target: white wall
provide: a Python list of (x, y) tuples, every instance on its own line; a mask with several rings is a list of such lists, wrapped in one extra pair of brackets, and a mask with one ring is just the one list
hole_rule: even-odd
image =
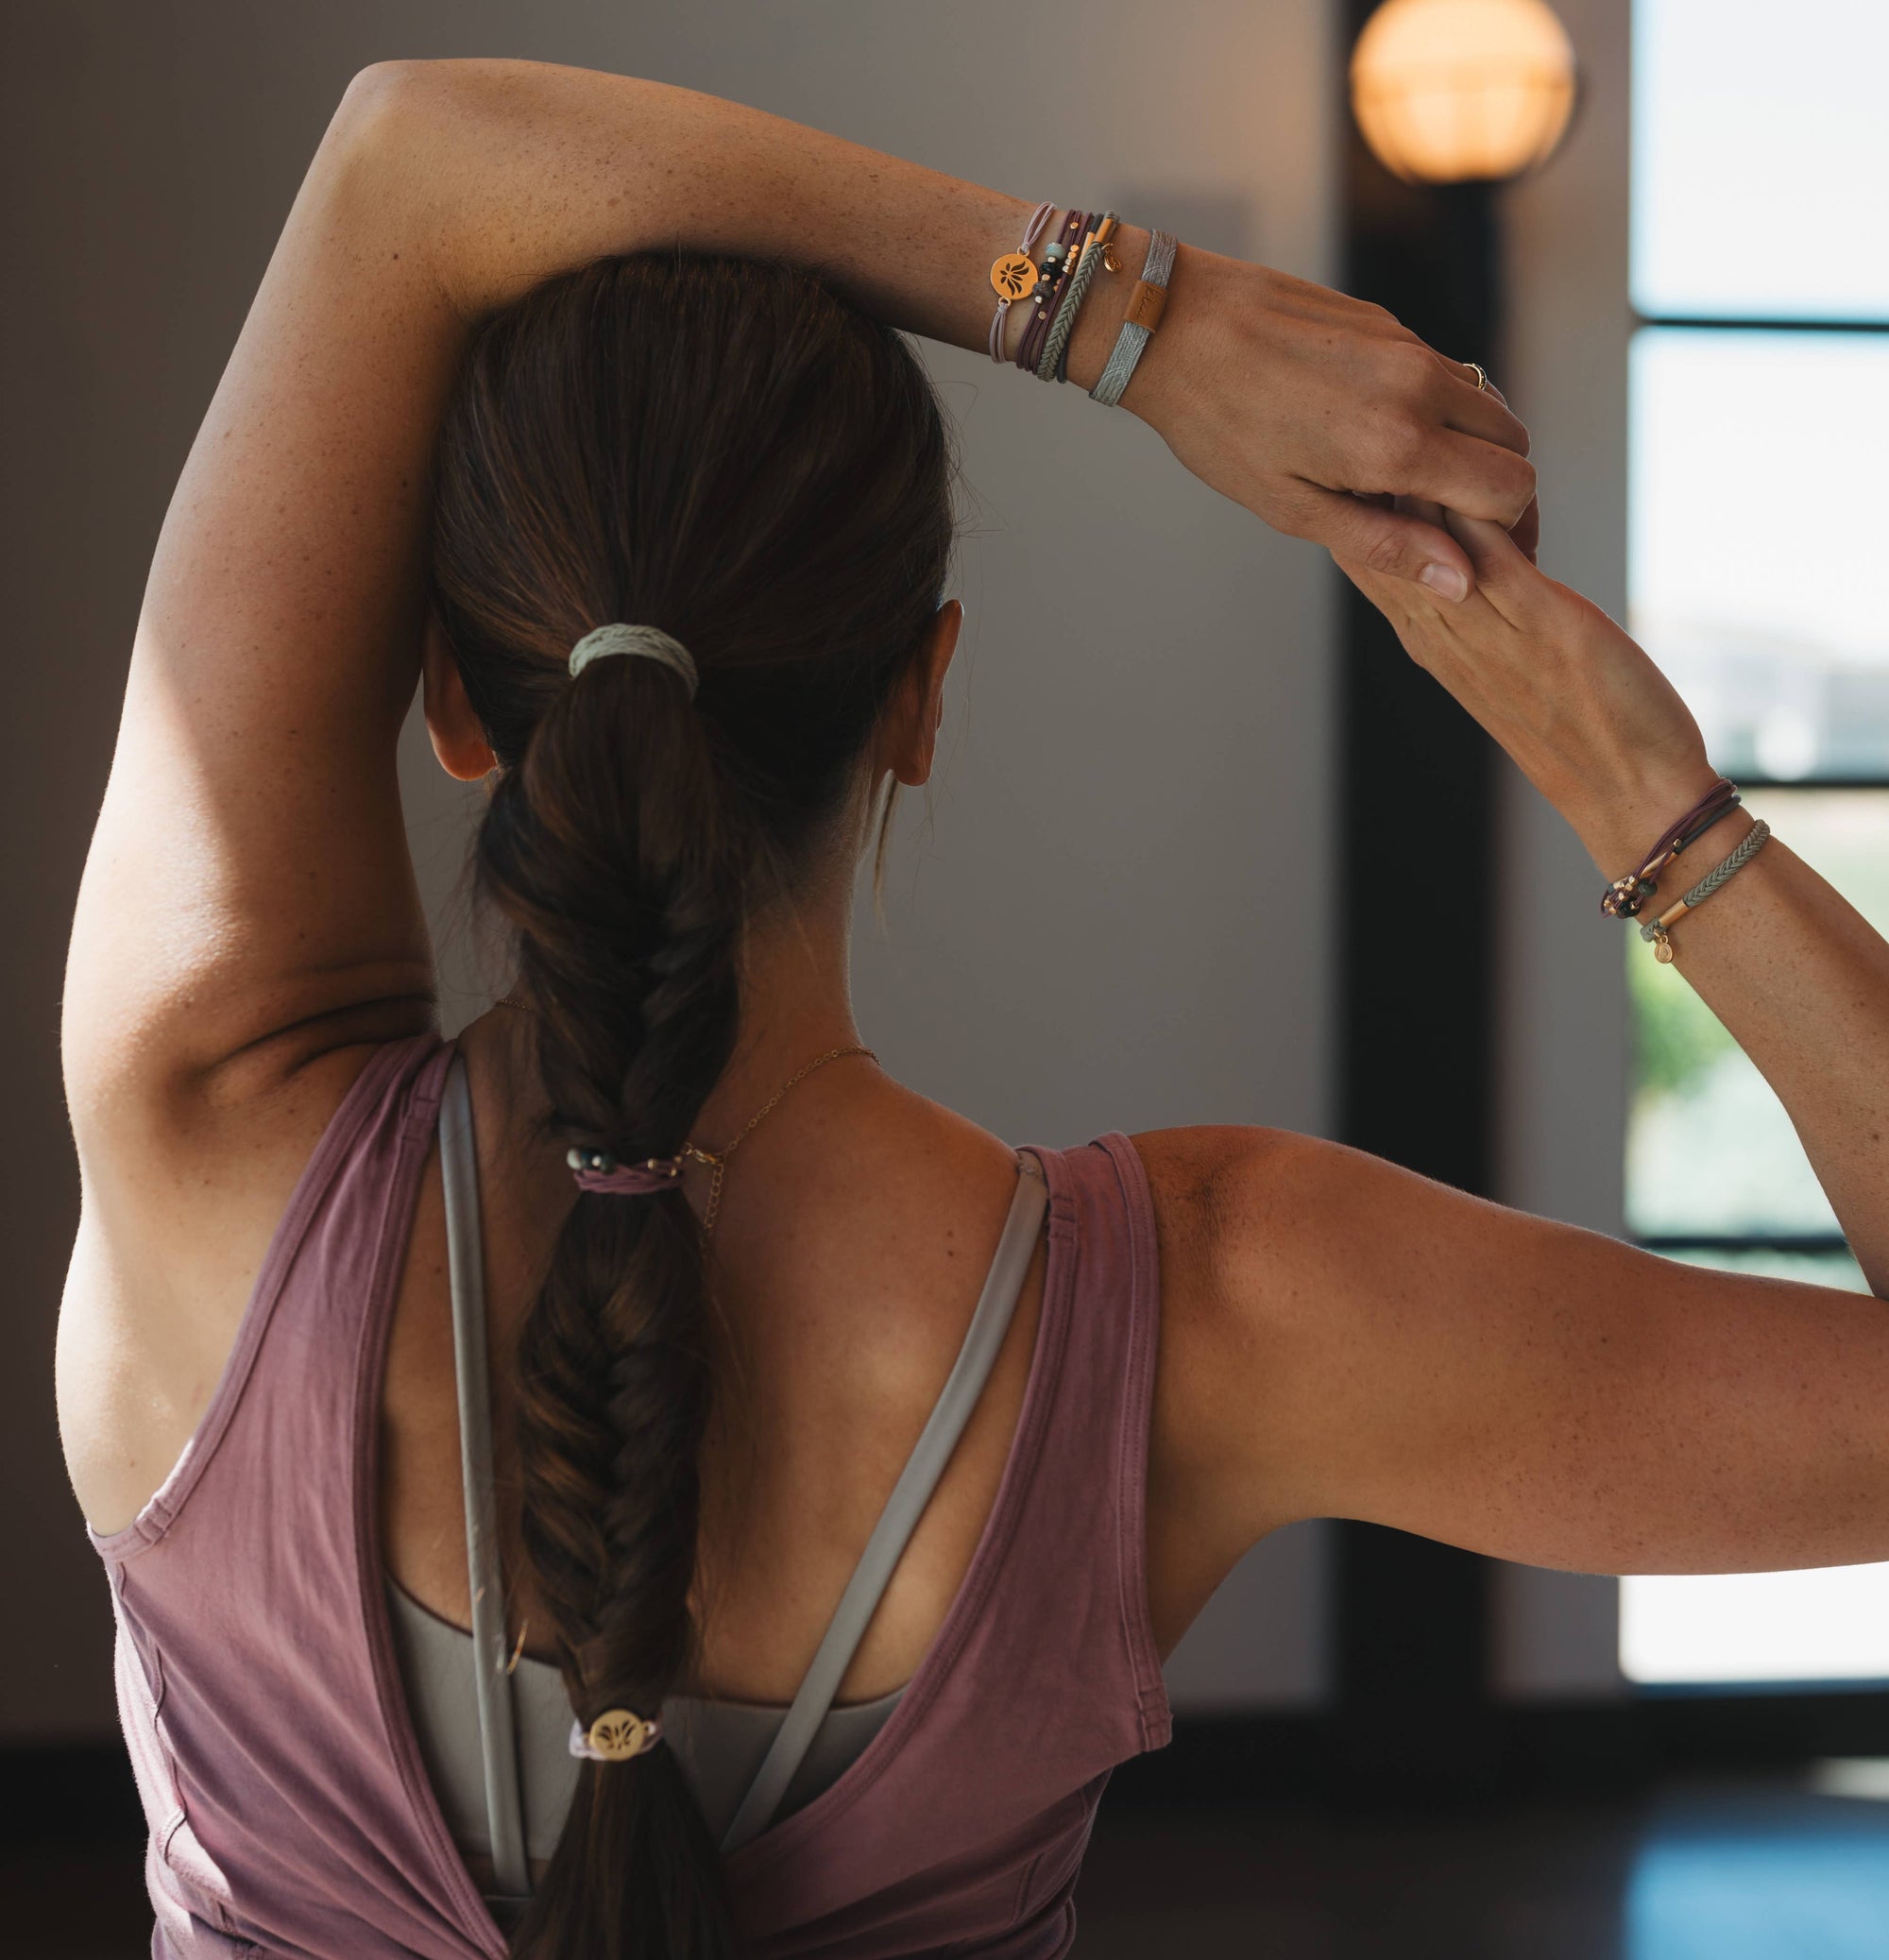
[[(24, 1587), (0, 1623), (0, 1741), (110, 1731), (106, 1594), (59, 1470), (51, 1419), (50, 1329), (76, 1197), (54, 1059), (60, 960), (86, 832), (101, 786), (143, 579), (164, 503), (309, 155), (350, 73), (386, 56), (506, 53), (628, 70), (720, 92), (1023, 194), (1099, 204), (1313, 277), (1331, 277), (1334, 89), (1327, 0), (1053, 0), (924, 9), (858, 0), (676, 0), (634, 10), (591, 0), (343, 0), (299, 9), (198, 0), (182, 9), (75, 1), (6, 14), (9, 255), (7, 585), (14, 622), (5, 900), (21, 934), (4, 970), (8, 1124), (0, 1132), (0, 1183), (19, 1336), (0, 1390), (0, 1466)], [(1331, 585), (1321, 560), (1193, 483), (1139, 423), (951, 349), (933, 365), (962, 430), (966, 477), (980, 495), (962, 565), (970, 627), (946, 710), (950, 744), (927, 826), (907, 821), (889, 883), (887, 932), (863, 926), (856, 958), (860, 1024), (893, 1068), (1013, 1139), (1075, 1144), (1103, 1130), (1217, 1119), (1325, 1128), (1330, 1112)], [(1314, 1527), (1266, 1546), (1217, 1600), (1174, 1663), (1177, 1697), (1190, 1705), (1251, 1705), (1318, 1693), (1321, 1533)], [(417, 851), (442, 922), (451, 918), (462, 808), (408, 745)]]

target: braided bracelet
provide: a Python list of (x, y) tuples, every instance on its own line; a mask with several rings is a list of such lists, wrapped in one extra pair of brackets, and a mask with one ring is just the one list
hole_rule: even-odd
[(1731, 854), (1686, 893), (1682, 898), (1652, 923), (1640, 926), (1642, 939), (1655, 944), (1656, 958), (1662, 963), (1671, 963), (1674, 958), (1669, 933), (1672, 924), (1688, 912), (1699, 906), (1757, 855), (1772, 834), (1768, 823), (1759, 818)]
[(1647, 897), (1657, 893), (1656, 876), (1690, 844), (1741, 803), (1741, 794), (1730, 781), (1721, 777), (1705, 796), (1658, 839), (1637, 870), (1610, 883), (1601, 900), (1601, 910), (1607, 916), (1629, 918), (1637, 915)]
[(1066, 380), (1065, 354), (1082, 302), (1105, 261), (1114, 264), (1108, 243), (1118, 224), (1115, 213), (1105, 213), (1085, 239), (1047, 332), (1035, 369), (1038, 378), (1046, 382)]

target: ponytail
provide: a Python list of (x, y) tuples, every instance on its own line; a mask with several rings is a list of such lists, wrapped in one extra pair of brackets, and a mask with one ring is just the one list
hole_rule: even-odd
[[(732, 1051), (739, 1013), (734, 960), (739, 898), (723, 855), (713, 774), (700, 723), (678, 678), (643, 660), (598, 661), (546, 713), (520, 770), (499, 783), (478, 846), (479, 885), (518, 929), (519, 994), (534, 1016), (537, 1060), (556, 1133), (627, 1162), (673, 1154)], [(581, 1725), (616, 1707), (653, 1717), (696, 1659), (689, 1598), (696, 1559), (698, 1451), (711, 1399), (701, 1236), (680, 1188), (637, 1201), (586, 1193), (572, 1205), (520, 1337), (518, 1361), (524, 1548), (553, 1625), (566, 1685)], [(512, 1948), (520, 1960), (616, 1960), (655, 1955), (722, 1956), (734, 1951), (717, 1848), (668, 1747), (658, 1746), (626, 1762), (585, 1762), (556, 1854)]]
[[(631, 1163), (676, 1154), (736, 1047), (742, 927), (844, 839), (877, 718), (927, 640), (949, 557), (949, 457), (936, 398), (901, 336), (858, 313), (814, 275), (787, 266), (674, 253), (608, 259), (535, 288), (481, 325), (446, 413), (435, 486), (432, 601), (500, 770), (476, 850), (476, 885), (510, 924), (552, 1128), (562, 1144)], [(631, 1199), (584, 1191), (569, 1212), (519, 1338), (517, 1364), (523, 1543), (579, 1724), (622, 1708), (647, 1719), (693, 1684), (701, 1634), (691, 1616), (700, 1506), (699, 1457), (715, 1383), (701, 1235), (681, 1188)], [(625, 1762), (586, 1762), (556, 1851), (510, 1948), (517, 1960), (724, 1960), (738, 1946), (720, 1849), (671, 1747), (661, 1744)], [(692, 654), (700, 686), (652, 658), (599, 657), (570, 675), (570, 649), (602, 625), (649, 621)]]

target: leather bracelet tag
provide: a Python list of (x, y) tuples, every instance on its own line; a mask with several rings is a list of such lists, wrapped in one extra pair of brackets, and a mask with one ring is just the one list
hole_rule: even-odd
[(1124, 324), (1139, 325), (1151, 332), (1157, 328), (1163, 316), (1168, 292), (1165, 285), (1156, 285), (1143, 280), (1137, 281), (1131, 295), (1124, 317)]

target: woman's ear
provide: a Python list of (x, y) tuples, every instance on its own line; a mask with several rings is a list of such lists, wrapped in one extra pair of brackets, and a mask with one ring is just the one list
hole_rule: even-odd
[(900, 784), (915, 787), (926, 783), (931, 771), (937, 733), (942, 720), (944, 679), (959, 639), (963, 614), (962, 603), (952, 598), (939, 606), (927, 642), (910, 667), (886, 725), (880, 762), (881, 770), (890, 769)]
[(471, 782), (485, 777), (496, 765), (496, 758), (469, 704), (459, 670), (435, 614), (429, 608), (423, 629), (422, 651), (422, 704), (433, 749), (443, 769), (455, 779)]

